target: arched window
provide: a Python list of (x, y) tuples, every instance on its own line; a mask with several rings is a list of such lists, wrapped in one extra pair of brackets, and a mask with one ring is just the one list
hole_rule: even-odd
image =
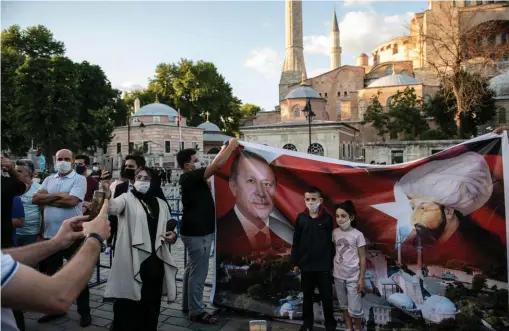
[(318, 143), (312, 143), (308, 148), (308, 153), (311, 154), (317, 155), (324, 156), (324, 150), (322, 146)]
[(301, 111), (298, 105), (294, 105), (292, 109), (293, 117), (297, 118), (300, 117), (301, 113)]
[(367, 109), (367, 104), (365, 100), (361, 100), (358, 105), (358, 118), (359, 120), (363, 120), (364, 115)]
[(346, 146), (344, 142), (342, 145), (342, 156), (344, 160), (346, 157)]
[(283, 149), (295, 151), (297, 151), (297, 149), (295, 145), (291, 144), (285, 144), (283, 147)]
[(351, 159), (352, 157), (352, 148), (351, 144), (348, 144), (348, 158)]
[(390, 105), (392, 101), (392, 96), (390, 96), (389, 98), (388, 96), (386, 103), (386, 107), (390, 107)]
[(328, 121), (329, 119), (329, 114), (325, 111), (324, 110), (323, 117), (325, 121)]
[(206, 153), (209, 154), (218, 154), (220, 151), (220, 149), (218, 148), (212, 148)]
[(505, 124), (507, 120), (507, 116), (506, 118), (507, 113), (505, 108), (499, 108), (498, 112), (498, 116), (499, 124)]

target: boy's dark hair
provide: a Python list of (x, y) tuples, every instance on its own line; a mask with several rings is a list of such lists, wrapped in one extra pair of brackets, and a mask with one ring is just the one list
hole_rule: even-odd
[(348, 200), (338, 204), (335, 206), (335, 210), (340, 209), (342, 209), (349, 214), (350, 217), (356, 216), (356, 212), (355, 207), (352, 201)]
[(90, 157), (86, 155), (79, 154), (74, 157), (75, 160), (79, 159), (83, 159), (86, 166), (89, 166), (90, 164)]
[(316, 187), (312, 187), (308, 188), (305, 192), (306, 193), (315, 193), (319, 194), (319, 196), (323, 198), (323, 194), (321, 190)]
[(140, 167), (144, 167), (146, 166), (146, 162), (144, 157), (143, 156), (133, 155), (127, 155), (125, 159), (125, 161), (129, 160), (133, 160), (135, 161), (138, 168)]
[(177, 155), (177, 162), (180, 168), (183, 169), (186, 163), (190, 163), (191, 161), (192, 156), (196, 154), (197, 153), (195, 149), (184, 149), (180, 151), (179, 151)]
[(126, 166), (124, 162), (121, 166), (119, 174), (120, 179), (121, 178), (125, 178), (125, 172)]
[(255, 153), (246, 150), (242, 150), (236, 154), (231, 166), (230, 173), (230, 179), (236, 180), (239, 173), (239, 167), (240, 159), (242, 158), (249, 159), (253, 159), (261, 162), (267, 164), (270, 168), (270, 164), (261, 156)]

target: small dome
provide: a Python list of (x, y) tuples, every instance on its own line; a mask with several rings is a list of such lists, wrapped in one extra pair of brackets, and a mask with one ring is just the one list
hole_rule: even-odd
[(496, 97), (500, 97), (504, 96), (509, 97), (509, 71), (507, 71), (497, 76), (496, 76), (489, 80), (489, 85), (490, 89), (494, 92)]
[(374, 81), (370, 84), (369, 83), (368, 88), (383, 87), (395, 86), (406, 85), (412, 85), (419, 84), (422, 82), (412, 77), (407, 75), (397, 74), (393, 74), (391, 75), (385, 76), (378, 79)]
[(423, 310), (434, 311), (439, 314), (450, 315), (456, 314), (458, 312), (457, 308), (452, 301), (447, 298), (443, 296), (436, 295), (432, 295), (425, 301), (423, 306)]
[(178, 112), (170, 106), (156, 102), (156, 103), (149, 104), (142, 107), (132, 116), (168, 116), (170, 119), (178, 116)]
[(202, 122), (199, 126), (198, 124), (198, 128), (204, 129), (205, 132), (219, 132), (221, 131), (219, 127), (213, 123), (208, 121), (207, 121), (203, 123)]
[(391, 295), (390, 295), (387, 301), (397, 307), (402, 309), (409, 310), (414, 310), (416, 307), (414, 303), (410, 297), (406, 294), (402, 293), (395, 293)]
[(368, 55), (364, 53), (362, 53), (357, 57), (368, 57)]
[(296, 309), (295, 308), (292, 304), (287, 302), (288, 303), (285, 303), (281, 306), (280, 310), (282, 313), (285, 312), (292, 312)]
[(321, 99), (321, 97), (316, 90), (308, 86), (303, 86), (301, 85), (288, 93), (286, 97), (286, 99), (299, 99), (304, 98)]

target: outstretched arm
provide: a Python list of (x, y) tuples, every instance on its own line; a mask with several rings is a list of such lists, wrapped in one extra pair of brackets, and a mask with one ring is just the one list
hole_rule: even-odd
[(207, 179), (211, 177), (215, 172), (219, 171), (221, 167), (225, 165), (231, 155), (239, 145), (237, 139), (232, 138), (229, 142), (227, 147), (222, 149), (221, 151), (211, 164), (207, 167), (204, 174), (204, 178)]

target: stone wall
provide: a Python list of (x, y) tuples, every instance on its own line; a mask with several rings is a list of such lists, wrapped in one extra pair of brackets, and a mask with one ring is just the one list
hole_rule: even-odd
[(435, 141), (397, 141), (385, 142), (365, 143), (363, 147), (365, 151), (366, 158), (365, 162), (370, 164), (372, 160), (378, 163), (386, 162), (386, 164), (393, 164), (394, 159), (401, 158), (403, 163), (427, 157), (435, 153), (459, 144), (463, 142), (463, 140), (437, 140)]

